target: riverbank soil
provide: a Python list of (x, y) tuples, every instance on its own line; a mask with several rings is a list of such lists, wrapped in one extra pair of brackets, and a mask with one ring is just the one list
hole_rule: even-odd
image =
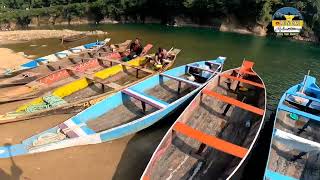
[[(110, 179), (113, 175), (120, 160), (127, 143), (132, 138), (130, 136), (115, 141), (94, 145), (70, 148), (24, 156), (13, 157), (12, 159), (0, 159), (0, 179), (3, 180), (17, 179), (30, 180), (42, 180), (40, 179), (52, 180), (89, 179)], [(2, 125), (0, 127), (0, 141), (1, 146), (11, 144), (21, 143), (22, 140), (58, 124), (64, 121), (73, 115), (55, 115), (53, 116), (45, 117), (38, 119), (21, 122)]]
[(6, 68), (12, 68), (23, 63), (25, 63), (29, 61), (31, 59), (26, 58), (23, 52), (17, 53), (9, 49), (5, 48), (0, 48), (0, 70)]

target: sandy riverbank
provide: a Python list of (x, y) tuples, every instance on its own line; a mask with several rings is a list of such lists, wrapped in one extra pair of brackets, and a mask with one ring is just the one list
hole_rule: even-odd
[[(118, 164), (121, 159), (122, 154), (127, 144), (131, 137), (126, 137), (116, 141), (95, 145), (77, 147), (26, 156), (15, 157), (11, 159), (0, 159), (0, 180), (18, 179), (33, 180), (42, 179), (53, 180), (58, 179), (62, 180), (77, 179), (102, 179), (110, 179), (115, 172)], [(63, 121), (72, 115), (56, 115), (28, 121), (2, 125), (0, 127), (0, 141), (1, 146), (8, 144), (14, 144), (19, 143), (24, 139), (29, 137), (35, 133), (38, 133)]]
[(0, 31), (0, 44), (6, 44), (22, 42), (39, 39), (48, 38), (60, 38), (64, 36), (68, 36), (81, 34), (84, 33), (88, 35), (103, 35), (107, 34), (107, 32), (99, 31), (78, 31), (70, 30), (64, 29), (66, 30), (26, 30), (6, 31)]
[[(41, 153), (15, 157), (6, 159), (0, 159), (0, 180), (44, 180), (71, 180), (69, 179), (86, 180), (90, 179), (99, 180), (116, 180), (139, 179), (152, 154), (159, 143), (170, 124), (170, 123), (157, 124), (134, 135), (124, 137), (114, 141), (93, 145), (82, 146), (74, 147)], [(71, 115), (54, 115), (37, 119), (2, 125), (0, 127), (0, 146), (19, 143), (23, 140), (37, 133), (39, 133), (68, 119)], [(164, 122), (171, 122), (167, 118)]]
[(10, 49), (4, 48), (0, 48), (0, 72), (2, 68), (11, 68), (20, 65), (20, 64), (28, 62), (31, 59), (29, 59), (25, 56), (23, 52), (16, 53)]

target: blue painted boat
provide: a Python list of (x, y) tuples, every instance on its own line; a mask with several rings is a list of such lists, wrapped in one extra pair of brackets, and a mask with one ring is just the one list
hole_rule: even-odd
[(6, 77), (11, 76), (23, 71), (35, 68), (41, 65), (41, 64), (45, 64), (51, 62), (55, 62), (59, 60), (74, 54), (79, 53), (85, 50), (94, 49), (92, 48), (96, 47), (98, 48), (103, 46), (111, 40), (110, 38), (104, 39), (106, 40), (91, 43), (79, 46), (62, 51), (49, 55), (35, 59), (16, 67), (11, 69), (5, 69), (3, 73), (1, 74), (0, 75), (2, 77)]
[(301, 179), (316, 180), (320, 179), (320, 117), (320, 89), (316, 82), (316, 78), (307, 75), (302, 83), (300, 83), (290, 88), (283, 94), (278, 105), (272, 138), (267, 165), (264, 176), (264, 179), (269, 180), (296, 180)]
[(210, 79), (221, 72), (222, 70), (225, 57), (220, 57), (215, 60), (203, 61), (193, 63), (175, 68), (149, 78), (141, 82), (112, 95), (85, 110), (64, 122), (48, 130), (24, 140), (21, 144), (0, 147), (0, 158), (6, 158), (14, 156), (47, 151), (69, 147), (83, 145), (100, 143), (116, 139), (135, 133), (148, 127), (155, 123), (173, 111), (196, 94), (201, 88), (205, 86)]

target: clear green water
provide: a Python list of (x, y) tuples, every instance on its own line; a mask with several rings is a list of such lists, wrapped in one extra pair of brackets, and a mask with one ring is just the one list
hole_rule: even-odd
[[(257, 37), (249, 35), (243, 35), (231, 33), (224, 33), (205, 28), (178, 28), (159, 25), (125, 24), (127, 25), (107, 25), (91, 26), (85, 25), (65, 27), (67, 26), (54, 27), (60, 29), (66, 28), (80, 30), (92, 30), (97, 29), (109, 32), (113, 42), (116, 43), (137, 37), (141, 38), (144, 44), (151, 43), (155, 45), (154, 52), (159, 46), (164, 48), (177, 47), (183, 50), (177, 60), (176, 66), (199, 60), (214, 58), (218, 56), (225, 56), (228, 58), (226, 62), (225, 69), (239, 66), (244, 58), (255, 61), (256, 64), (255, 69), (261, 76), (267, 85), (268, 95), (270, 98), (269, 104), (274, 104), (273, 98), (278, 98), (287, 88), (303, 79), (303, 75), (309, 70), (311, 70), (311, 75), (319, 77), (318, 69), (320, 64), (320, 46), (309, 43), (291, 41), (281, 38), (273, 38)], [(102, 39), (105, 37), (98, 37), (95, 36), (65, 45), (61, 45), (59, 39), (47, 39), (37, 40), (25, 43), (4, 46), (17, 51), (22, 51), (39, 56), (45, 55), (74, 46), (88, 42), (94, 41), (98, 38)], [(36, 46), (31, 48), (30, 44), (39, 45), (47, 45), (46, 47)], [(50, 27), (41, 27), (45, 29)]]
[[(199, 60), (214, 58), (218, 56), (225, 56), (228, 58), (225, 65), (225, 69), (237, 67), (241, 64), (244, 58), (255, 61), (256, 64), (255, 69), (263, 79), (267, 86), (268, 96), (268, 103), (272, 105), (276, 105), (278, 99), (285, 90), (291, 86), (303, 80), (303, 77), (310, 69), (313, 76), (320, 78), (318, 70), (320, 63), (320, 47), (313, 44), (301, 42), (295, 42), (280, 38), (266, 38), (230, 33), (217, 32), (211, 29), (181, 28), (168, 27), (160, 25), (150, 25), (128, 24), (126, 25), (104, 25), (93, 27), (86, 25), (67, 27), (63, 26), (54, 28), (59, 29), (66, 28), (80, 30), (90, 30), (97, 29), (108, 31), (113, 43), (121, 42), (127, 39), (141, 38), (144, 44), (151, 43), (155, 45), (154, 52), (158, 46), (168, 49), (172, 47), (182, 48), (183, 52), (178, 56), (175, 66), (180, 65)], [(114, 179), (126, 179), (131, 176), (134, 179), (138, 179), (142, 173), (150, 158), (153, 152), (167, 130), (183, 109), (178, 112), (162, 120), (161, 122), (136, 134), (130, 141), (127, 146), (117, 167)], [(7, 45), (3, 46), (17, 51), (21, 51), (38, 56), (42, 56), (75, 46), (94, 41), (98, 38), (102, 39), (105, 37), (90, 37), (90, 38), (75, 42), (65, 45), (61, 45), (59, 39), (43, 39), (19, 44)], [(252, 170), (248, 173), (251, 179), (254, 175), (255, 179), (261, 179), (265, 168), (265, 164), (268, 153), (269, 143), (272, 131), (272, 121), (267, 123), (258, 142), (258, 149), (249, 163), (248, 167), (256, 168), (256, 172), (252, 176)], [(45, 48), (40, 45), (47, 45)]]

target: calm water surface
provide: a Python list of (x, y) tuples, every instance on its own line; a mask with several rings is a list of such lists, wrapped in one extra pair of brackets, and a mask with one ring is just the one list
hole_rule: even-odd
[[(159, 47), (169, 48), (174, 47), (180, 48), (184, 51), (178, 56), (175, 66), (177, 66), (198, 60), (214, 58), (218, 56), (225, 56), (228, 58), (224, 69), (232, 68), (239, 66), (244, 59), (254, 60), (256, 64), (255, 69), (261, 76), (267, 85), (268, 91), (268, 95), (271, 99), (270, 104), (277, 103), (271, 100), (274, 98), (278, 98), (287, 88), (296, 83), (303, 80), (303, 77), (310, 69), (313, 76), (319, 77), (318, 69), (320, 64), (320, 47), (310, 43), (290, 41), (282, 38), (271, 38), (257, 37), (249, 35), (242, 35), (238, 34), (217, 32), (211, 29), (187, 28), (178, 28), (159, 25), (146, 25), (128, 24), (126, 25), (109, 25), (91, 26), (85, 25), (64, 27), (66, 26), (55, 27), (55, 29), (61, 29), (66, 28), (80, 30), (90, 30), (97, 29), (109, 32), (112, 39), (112, 43), (117, 43), (129, 39), (133, 39), (138, 36), (142, 39), (144, 44), (151, 43), (155, 45), (154, 51)], [(4, 46), (17, 51), (23, 51), (28, 54), (39, 56), (45, 55), (87, 42), (94, 41), (98, 38), (103, 39), (103, 37), (91, 37), (86, 39), (61, 46), (59, 39), (49, 39), (37, 40), (25, 43)], [(38, 45), (32, 47), (29, 45)], [(45, 47), (39, 45), (47, 45)]]
[[(129, 24), (125, 25), (102, 25), (93, 27), (86, 25), (66, 27), (54, 27), (58, 29), (66, 28), (80, 30), (90, 30), (97, 29), (109, 32), (112, 39), (112, 43), (118, 43), (128, 39), (141, 38), (144, 44), (151, 43), (158, 47), (163, 47), (168, 49), (172, 47), (180, 48), (184, 51), (178, 56), (175, 66), (177, 66), (199, 60), (214, 58), (218, 56), (225, 56), (228, 58), (225, 65), (225, 69), (237, 67), (242, 63), (243, 59), (253, 60), (256, 64), (255, 69), (263, 79), (267, 86), (268, 94), (268, 103), (272, 105), (277, 105), (277, 100), (286, 89), (302, 80), (307, 71), (311, 69), (311, 75), (320, 78), (318, 69), (320, 64), (320, 46), (309, 43), (291, 41), (281, 38), (268, 38), (228, 33), (217, 32), (211, 29), (185, 28), (177, 28), (158, 25), (146, 25)], [(118, 170), (113, 179), (125, 179), (129, 177), (137, 178), (142, 172), (152, 153), (164, 134), (175, 118), (167, 118), (165, 123), (159, 126), (159, 124), (137, 134), (128, 145), (126, 151), (118, 166)], [(61, 50), (88, 42), (95, 41), (97, 37), (91, 37), (86, 39), (65, 45), (61, 45), (59, 39), (46, 39), (11, 45), (3, 46), (17, 51), (21, 51), (38, 56), (43, 56)], [(253, 160), (249, 166), (257, 170), (257, 178), (259, 179), (263, 172), (268, 150), (268, 143), (271, 133), (272, 127), (271, 122), (268, 122), (259, 142), (258, 148), (253, 156)], [(152, 143), (145, 149), (138, 148), (140, 143)], [(131, 169), (136, 166), (136, 170)], [(99, 37), (101, 40), (105, 37)]]

